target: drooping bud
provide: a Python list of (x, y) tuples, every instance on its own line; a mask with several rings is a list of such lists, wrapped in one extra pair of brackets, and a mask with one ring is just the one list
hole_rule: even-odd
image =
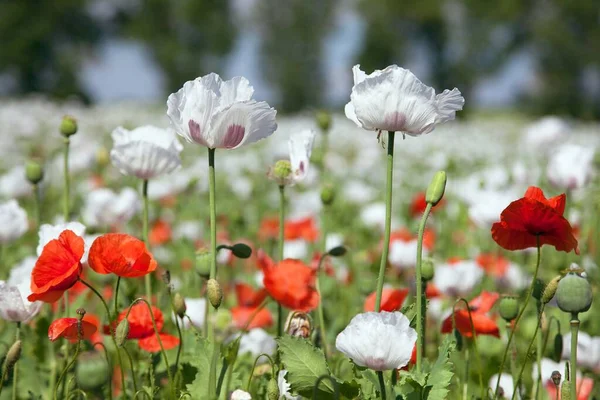
[(335, 199), (336, 192), (334, 186), (329, 184), (326, 184), (322, 189), (320, 195), (321, 201), (323, 205), (331, 205)]
[(44, 175), (42, 166), (36, 161), (31, 160), (26, 163), (25, 170), (26, 179), (31, 183), (35, 185), (42, 181)]
[(201, 248), (196, 251), (196, 270), (198, 274), (202, 277), (206, 279), (210, 276), (211, 254), (209, 250), (205, 248)]
[(269, 170), (267, 175), (269, 179), (273, 180), (280, 186), (284, 186), (290, 184), (292, 181), (292, 175), (293, 171), (289, 160), (278, 160)]
[(331, 126), (331, 122), (332, 120), (331, 115), (329, 112), (322, 110), (316, 112), (315, 117), (317, 124), (321, 130), (326, 134), (329, 130)]
[(554, 342), (553, 346), (552, 357), (551, 357), (555, 362), (559, 362), (561, 358), (563, 349), (563, 337), (561, 333), (557, 333), (554, 338)]
[(268, 383), (267, 388), (267, 396), (269, 400), (279, 400), (279, 388), (276, 380), (275, 377), (271, 377), (271, 378)]
[(313, 326), (311, 317), (307, 313), (296, 311), (289, 313), (285, 326), (285, 331), (288, 335), (296, 337), (301, 337), (306, 339), (310, 338), (313, 330)]
[(499, 303), (499, 311), (500, 315), (505, 321), (509, 322), (515, 319), (519, 312), (519, 308), (518, 299), (513, 296), (503, 296)]
[(250, 257), (252, 255), (252, 251), (251, 247), (243, 243), (237, 243), (230, 247), (229, 248), (235, 257), (242, 259), (246, 259)]
[(13, 344), (8, 351), (5, 359), (3, 371), (3, 376), (5, 376), (14, 366), (20, 358), (22, 348), (22, 344), (21, 340), (16, 340)]
[(78, 127), (77, 122), (75, 118), (71, 116), (65, 115), (62, 120), (60, 126), (59, 130), (61, 134), (65, 137), (69, 137), (73, 135), (78, 132)]
[(84, 390), (93, 390), (101, 387), (107, 383), (109, 378), (109, 369), (106, 360), (102, 354), (95, 351), (90, 351), (79, 354), (75, 370), (75, 377), (79, 386)]
[(438, 204), (443, 197), (445, 190), (446, 183), (447, 179), (445, 171), (437, 171), (434, 175), (426, 191), (426, 202), (434, 206)]
[(207, 287), (208, 297), (211, 304), (216, 310), (220, 307), (223, 297), (223, 293), (220, 285), (217, 280), (213, 279), (209, 279), (207, 282)]
[(339, 257), (344, 256), (347, 252), (347, 250), (345, 246), (341, 245), (342, 246), (337, 246), (333, 248), (328, 251), (328, 254), (333, 257)]
[(172, 302), (173, 306), (173, 308), (178, 317), (183, 319), (187, 309), (186, 304), (184, 299), (179, 292), (178, 292), (174, 294)]
[(125, 318), (118, 324), (116, 330), (115, 334), (115, 338), (117, 346), (122, 347), (123, 347), (127, 340), (130, 329), (130, 324), (127, 318)]
[(421, 267), (421, 276), (422, 280), (427, 281), (429, 281), (433, 279), (434, 275), (434, 263), (432, 259), (430, 258), (426, 258), (422, 260)]
[(560, 385), (561, 380), (562, 376), (560, 372), (555, 370), (555, 371), (552, 372), (551, 377), (552, 380), (555, 386), (558, 388)]
[(591, 305), (593, 296), (592, 293), (591, 286), (586, 278), (579, 273), (574, 272), (570, 272), (559, 281), (556, 293), (556, 297), (558, 306), (562, 311), (570, 313), (578, 313), (588, 311)]
[(548, 284), (544, 290), (542, 294), (541, 300), (543, 304), (546, 304), (550, 302), (555, 295), (556, 292), (558, 287), (559, 282), (562, 278), (563, 277), (559, 275), (552, 279)]

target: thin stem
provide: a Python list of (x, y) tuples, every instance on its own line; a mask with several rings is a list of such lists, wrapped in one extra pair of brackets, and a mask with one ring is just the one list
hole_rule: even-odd
[(338, 400), (339, 398), (339, 390), (337, 381), (330, 375), (326, 374), (318, 377), (313, 388), (313, 393), (312, 400), (317, 399), (319, 398), (319, 394), (318, 389), (320, 383), (325, 379), (329, 380), (331, 383), (334, 389), (333, 398), (334, 400)]
[(541, 249), (539, 236), (536, 237), (537, 245), (537, 255), (536, 264), (534, 272), (528, 292), (524, 302), (523, 306), (518, 314), (514, 324), (513, 329), (510, 333), (507, 344), (504, 351), (498, 374), (496, 385), (494, 392), (494, 399), (498, 398), (498, 393), (500, 382), (500, 378), (503, 371), (507, 356), (509, 348), (515, 333), (518, 324), (525, 311), (533, 292), (534, 286), (535, 286), (539, 269), (541, 257)]
[(387, 395), (384, 378), (383, 373), (382, 371), (377, 371), (377, 374), (380, 387), (381, 394), (381, 398), (382, 400), (386, 400), (387, 399)]
[(571, 372), (571, 379), (570, 383), (571, 387), (571, 394), (572, 398), (577, 398), (577, 389), (576, 380), (577, 366), (578, 334), (580, 322), (578, 318), (578, 313), (572, 313), (570, 324), (571, 336), (571, 352), (570, 356)]
[[(510, 347), (510, 367), (511, 375), (513, 378), (513, 380), (516, 379), (516, 361), (517, 351), (515, 345), (515, 343), (512, 343)], [(511, 324), (512, 323), (508, 322), (506, 324), (506, 328), (507, 332), (511, 332), (512, 328)]]
[(67, 372), (72, 366), (75, 362), (78, 356), (80, 350), (81, 344), (81, 340), (80, 338), (77, 342), (76, 350), (74, 355), (71, 361), (67, 364), (63, 370), (55, 387), (54, 392), (54, 400), (58, 399), (57, 398), (57, 395), (58, 389)]
[(250, 388), (251, 381), (257, 364), (259, 359), (264, 356), (268, 359), (271, 366), (272, 374), (273, 377), (275, 377), (275, 364), (273, 360), (268, 354), (264, 353), (262, 353), (257, 356), (253, 364), (246, 386), (246, 392), (249, 392)]
[(417, 357), (416, 364), (417, 372), (421, 372), (422, 360), (425, 350), (426, 309), (426, 302), (424, 296), (424, 291), (422, 275), (422, 251), (424, 232), (427, 219), (433, 206), (433, 203), (427, 203), (426, 208), (421, 219), (418, 232), (417, 247), (416, 275), (417, 311)]
[(321, 267), (323, 262), (328, 254), (324, 253), (321, 257), (317, 268), (316, 275), (315, 287), (319, 298), (319, 302), (317, 307), (319, 322), (319, 329), (325, 358), (327, 359), (329, 352), (327, 340), (326, 336), (326, 332), (322, 302), (323, 299), (320, 288), (320, 281)]
[[(114, 314), (117, 315), (118, 313), (118, 297), (120, 284), (121, 278), (122, 277), (118, 276), (115, 289), (114, 304)], [(145, 276), (149, 276), (149, 273), (148, 275)]]
[[(216, 279), (217, 272), (216, 257), (217, 253), (216, 246), (216, 206), (215, 195), (216, 191), (215, 172), (215, 149), (208, 148), (209, 177), (209, 191), (210, 225), (211, 259), (209, 279)], [(209, 325), (207, 338), (211, 346), (211, 362), (208, 377), (209, 381), (208, 384), (210, 397), (216, 395), (216, 381), (217, 377), (216, 372), (218, 357), (218, 347), (215, 342), (214, 325), (210, 320), (210, 316), (207, 312), (205, 322)], [(213, 307), (209, 306), (208, 310), (211, 314)], [(209, 301), (208, 296), (207, 290), (207, 301)]]
[(38, 184), (33, 184), (34, 197), (35, 201), (35, 210), (36, 226), (38, 230), (41, 225), (41, 198), (40, 189)]
[[(284, 238), (285, 216), (285, 186), (281, 185), (279, 187), (280, 198), (279, 221), (279, 230), (278, 253), (278, 261), (281, 262), (284, 257)], [(278, 302), (277, 309), (277, 332), (279, 338), (283, 335), (283, 309), (282, 305)]]
[(135, 370), (133, 360), (131, 355), (127, 349), (125, 345), (122, 348), (126, 354), (129, 360), (131, 372), (132, 379), (134, 388), (134, 392), (137, 392), (138, 390), (137, 386), (137, 382), (135, 374)]
[(468, 346), (466, 346), (465, 351), (465, 365), (464, 372), (463, 393), (463, 398), (464, 400), (468, 399), (468, 390), (469, 376), (470, 358), (470, 354)]
[[(143, 228), (142, 230), (143, 240), (149, 251), (149, 242), (148, 229), (149, 221), (149, 210), (148, 187), (149, 182), (146, 178), (143, 182), (142, 190), (143, 204)], [(145, 291), (146, 297), (150, 302), (152, 293), (151, 290), (151, 274), (147, 274), (144, 279), (145, 281)], [(116, 303), (116, 295), (115, 297), (115, 305)]]
[(69, 163), (69, 156), (70, 140), (67, 136), (64, 139), (64, 186), (63, 209), (63, 214), (65, 223), (69, 221), (70, 207), (69, 203), (70, 189)]
[[(534, 386), (535, 388), (535, 394), (534, 398), (537, 400), (540, 396), (540, 385), (542, 380), (541, 363), (543, 352), (543, 330), (541, 325), (542, 323), (542, 316), (538, 315), (538, 324), (541, 326), (538, 328), (542, 329), (542, 332), (536, 336), (536, 363), (538, 368), (537, 373), (536, 381)], [(541, 301), (537, 300), (537, 306), (538, 314), (541, 314)]]
[[(18, 371), (18, 361), (14, 363), (13, 372), (13, 381), (12, 396), (12, 400), (17, 400), (17, 393)], [(15, 341), (16, 342), (21, 339), (20, 338), (20, 334), (21, 322), (17, 322), (16, 324)]]
[[(461, 301), (466, 305), (470, 323), (472, 338), (473, 338), (472, 343), (477, 361), (478, 365), (478, 376), (481, 393), (481, 398), (484, 398), (485, 388), (483, 385), (483, 378), (482, 374), (483, 368), (480, 355), (478, 350), (477, 343), (477, 334), (474, 325), (473, 321), (471, 308), (467, 300), (463, 298), (459, 298), (455, 303), (453, 307), (453, 312), (452, 316), (453, 320), (453, 329), (456, 329), (455, 316), (455, 308)], [(468, 348), (466, 349), (467, 355), (467, 361), (468, 359)]]
[(175, 365), (175, 371), (179, 370), (178, 369), (178, 365), (183, 345), (183, 339), (181, 329), (179, 322), (179, 318), (176, 313), (176, 315), (175, 322), (178, 333), (179, 341), (179, 345), (177, 351)]
[(388, 134), (387, 153), (387, 166), (386, 189), (386, 198), (385, 196), (386, 208), (385, 225), (383, 247), (377, 283), (375, 313), (380, 311), (381, 300), (385, 274), (387, 263), (389, 248), (389, 244), (391, 232), (391, 218), (392, 196), (393, 161), (394, 145), (394, 140), (395, 132), (389, 130)]

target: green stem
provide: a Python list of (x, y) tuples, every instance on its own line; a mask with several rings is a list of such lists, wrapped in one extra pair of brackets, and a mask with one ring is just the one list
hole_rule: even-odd
[[(474, 325), (472, 316), (472, 312), (470, 306), (468, 302), (465, 298), (459, 298), (455, 303), (453, 307), (452, 322), (453, 320), (453, 329), (456, 329), (455, 318), (455, 308), (461, 301), (466, 305), (470, 323), (472, 338), (473, 338), (472, 343), (475, 354), (477, 360), (478, 368), (478, 376), (479, 384), (481, 392), (481, 398), (484, 399), (485, 388), (483, 384), (483, 368), (480, 355), (478, 350), (477, 343), (477, 334)], [(469, 359), (468, 346), (466, 350), (466, 353), (467, 363)], [(467, 380), (465, 383), (469, 381)]]
[[(13, 371), (13, 381), (12, 396), (12, 400), (17, 400), (17, 393), (18, 371), (18, 361), (14, 364)], [(15, 342), (19, 340), (20, 340), (20, 334), (21, 322), (17, 322), (16, 325), (17, 325), (15, 335)]]
[[(542, 379), (541, 363), (543, 352), (543, 329), (540, 334), (536, 336), (536, 363), (538, 368), (537, 373), (536, 381), (534, 386), (535, 388), (535, 394), (534, 398), (537, 400), (540, 396), (540, 387)], [(538, 300), (537, 303), (538, 316), (538, 320), (539, 328), (542, 329), (542, 320), (541, 309), (542, 311), (541, 301)]]
[(541, 249), (539, 236), (537, 236), (537, 257), (535, 269), (532, 278), (530, 286), (524, 302), (523, 306), (518, 314), (514, 324), (513, 329), (510, 333), (507, 344), (504, 351), (498, 374), (496, 385), (494, 392), (494, 399), (498, 398), (498, 393), (500, 382), (500, 378), (503, 371), (507, 356), (509, 348), (515, 333), (517, 326), (523, 315), (525, 311), (533, 292), (536, 282), (540, 264), (541, 258)]
[(67, 364), (63, 370), (55, 387), (54, 392), (54, 400), (58, 399), (57, 398), (57, 395), (58, 389), (68, 370), (72, 367), (76, 360), (78, 356), (80, 350), (81, 344), (81, 340), (80, 338), (77, 342), (75, 353), (71, 361)]
[(425, 350), (426, 309), (426, 304), (422, 274), (422, 252), (424, 232), (427, 219), (433, 206), (432, 203), (427, 203), (426, 208), (421, 219), (418, 232), (417, 247), (416, 275), (417, 311), (417, 357), (416, 364), (417, 372), (421, 372), (422, 360)]
[(175, 322), (178, 333), (179, 341), (179, 345), (177, 351), (175, 365), (175, 371), (178, 371), (178, 367), (180, 356), (182, 350), (183, 344), (183, 339), (181, 329), (179, 322), (179, 318), (176, 313), (175, 316), (176, 314)]
[[(284, 257), (284, 238), (285, 216), (285, 186), (281, 185), (279, 187), (280, 198), (279, 221), (279, 231), (278, 254), (278, 261), (281, 262)], [(277, 314), (278, 318), (277, 323), (277, 331), (278, 337), (283, 336), (283, 309), (282, 305), (278, 302), (277, 309)]]
[(268, 354), (262, 353), (257, 356), (253, 364), (246, 386), (246, 392), (250, 392), (250, 386), (251, 382), (254, 372), (255, 369), (259, 359), (264, 356), (268, 359), (271, 366), (272, 374), (273, 377), (275, 377), (275, 364), (273, 360)]
[[(148, 250), (150, 250), (149, 237), (148, 233), (149, 229), (148, 227), (149, 223), (149, 210), (148, 187), (149, 182), (146, 178), (143, 182), (142, 190), (143, 204), (143, 221), (142, 219), (143, 227), (142, 232), (143, 236), (143, 240)], [(145, 291), (146, 297), (150, 302), (152, 293), (151, 290), (151, 274), (147, 274), (144, 278), (145, 282)], [(116, 303), (116, 295), (115, 297), (115, 305)]]
[(39, 184), (34, 184), (33, 186), (35, 205), (35, 210), (36, 226), (38, 230), (41, 225), (41, 198), (40, 189), (38, 185)]
[(577, 388), (576, 379), (577, 367), (578, 333), (580, 322), (578, 318), (578, 313), (572, 313), (570, 324), (571, 336), (571, 352), (570, 356), (571, 372), (571, 379), (570, 383), (571, 387), (571, 398), (577, 398)]
[(469, 375), (470, 359), (470, 355), (469, 348), (467, 345), (465, 348), (465, 365), (464, 372), (463, 393), (463, 398), (464, 400), (468, 399), (468, 391)]
[(381, 398), (382, 400), (386, 400), (387, 399), (387, 395), (384, 378), (383, 373), (382, 371), (377, 371), (377, 374), (380, 387), (381, 394)]
[(64, 221), (65, 223), (69, 222), (70, 207), (69, 203), (70, 189), (69, 162), (69, 156), (70, 140), (67, 136), (64, 139), (64, 187), (63, 210)]
[[(118, 297), (120, 284), (121, 278), (122, 277), (118, 276), (115, 289), (114, 300), (114, 314), (117, 315), (118, 313)], [(149, 276), (149, 273), (148, 275), (145, 276)]]
[(134, 363), (131, 355), (127, 349), (125, 345), (122, 348), (126, 354), (129, 360), (131, 372), (132, 379), (134, 388), (134, 392), (138, 391), (136, 378), (135, 373)]
[[(510, 367), (511, 375), (513, 379), (513, 382), (516, 378), (516, 363), (517, 351), (515, 345), (515, 343), (512, 343), (510, 347)], [(506, 328), (507, 332), (511, 332), (512, 328), (511, 324), (512, 323), (508, 322), (506, 324)]]
[(321, 341), (323, 347), (324, 353), (325, 358), (327, 359), (329, 352), (327, 340), (326, 335), (326, 330), (325, 325), (323, 308), (322, 303), (323, 303), (323, 299), (320, 288), (320, 281), (321, 267), (323, 262), (327, 255), (325, 252), (320, 258), (316, 273), (316, 281), (315, 286), (319, 299), (318, 307), (317, 307), (319, 322), (319, 326)]
[[(209, 177), (209, 191), (210, 225), (211, 259), (209, 279), (216, 279), (217, 272), (216, 257), (216, 209), (215, 195), (216, 191), (215, 172), (215, 149), (208, 148)], [(207, 337), (211, 347), (211, 362), (208, 377), (209, 381), (208, 384), (210, 396), (216, 396), (216, 382), (217, 376), (216, 372), (218, 359), (218, 347), (215, 342), (214, 324), (211, 322), (210, 315), (206, 314), (205, 323), (209, 324)], [(209, 307), (209, 312), (212, 313), (213, 307)], [(207, 301), (209, 301), (208, 296), (207, 290)]]

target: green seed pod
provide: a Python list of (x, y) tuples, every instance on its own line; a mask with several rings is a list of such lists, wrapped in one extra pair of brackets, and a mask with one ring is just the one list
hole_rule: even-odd
[(25, 170), (26, 179), (33, 184), (37, 184), (42, 180), (44, 175), (42, 166), (38, 163), (32, 160), (31, 160), (26, 163)]
[(591, 286), (586, 278), (576, 273), (569, 273), (559, 281), (556, 293), (556, 297), (558, 306), (562, 311), (570, 313), (578, 313), (588, 311), (591, 305), (593, 296), (592, 293)]
[(330, 130), (332, 120), (331, 115), (329, 112), (322, 110), (316, 112), (315, 117), (317, 124), (321, 130), (325, 133), (326, 133)]
[(219, 283), (214, 279), (209, 279), (207, 283), (207, 287), (208, 297), (210, 302), (215, 309), (217, 309), (220, 307), (223, 297), (223, 293)]
[(282, 185), (286, 183), (286, 182), (290, 177), (292, 173), (292, 169), (290, 161), (286, 160), (278, 160), (272, 169), (271, 174), (274, 180), (275, 180)]
[(208, 279), (210, 275), (211, 261), (211, 253), (206, 248), (202, 248), (197, 250), (196, 255), (196, 270), (199, 275), (203, 278)]
[(269, 381), (267, 387), (267, 396), (269, 400), (278, 400), (279, 398), (279, 388), (276, 380), (273, 376)]
[(434, 175), (426, 191), (426, 202), (431, 204), (435, 207), (443, 197), (445, 190), (446, 183), (447, 179), (445, 171), (437, 171)]
[(99, 167), (103, 167), (107, 166), (110, 162), (110, 154), (106, 148), (102, 147), (96, 152), (95, 157), (96, 163)]
[(421, 269), (421, 276), (424, 281), (429, 281), (433, 279), (434, 275), (434, 264), (433, 260), (429, 258), (426, 258), (422, 260)]
[(235, 257), (243, 259), (246, 259), (250, 257), (252, 253), (252, 249), (247, 245), (242, 243), (237, 243), (230, 247), (230, 249)]
[(109, 370), (106, 360), (102, 354), (94, 351), (79, 354), (75, 370), (75, 376), (78, 386), (87, 391), (96, 389), (106, 385), (110, 377)]
[(187, 309), (186, 304), (184, 299), (179, 292), (178, 292), (174, 294), (172, 302), (173, 308), (178, 317), (183, 319)]
[(67, 116), (64, 116), (61, 122), (59, 129), (60, 133), (65, 137), (69, 137), (73, 135), (78, 132), (78, 127), (76, 119), (74, 117), (66, 115)]
[(332, 185), (326, 184), (322, 189), (320, 195), (321, 201), (323, 205), (330, 205), (334, 202), (336, 193), (335, 189)]
[(122, 347), (123, 347), (127, 340), (130, 328), (130, 325), (128, 319), (123, 319), (117, 326), (115, 334), (115, 338), (117, 346)]
[(562, 278), (562, 276), (557, 276), (551, 280), (543, 291), (541, 299), (542, 303), (545, 304), (549, 303), (555, 295), (556, 292), (560, 281)]
[(563, 337), (561, 333), (557, 333), (554, 338), (553, 349), (551, 358), (556, 362), (559, 362), (561, 358), (563, 349)]
[(561, 399), (564, 400), (571, 400), (571, 394), (570, 385), (570, 381), (566, 380), (562, 383), (561, 390)]
[(518, 316), (519, 310), (519, 303), (517, 298), (513, 296), (503, 296), (499, 303), (499, 311), (500, 315), (505, 321), (509, 322), (513, 320)]
[(9, 349), (6, 355), (4, 364), (3, 373), (6, 374), (12, 369), (19, 359), (21, 354), (22, 348), (22, 344), (21, 340), (16, 340), (13, 344)]

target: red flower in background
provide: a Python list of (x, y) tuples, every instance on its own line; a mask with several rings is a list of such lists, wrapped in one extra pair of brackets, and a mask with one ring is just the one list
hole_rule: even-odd
[[(577, 400), (589, 400), (591, 396), (593, 390), (594, 384), (594, 380), (589, 377), (577, 377), (576, 383), (577, 387), (576, 389), (577, 393)], [(548, 379), (544, 385), (550, 399), (561, 399), (560, 391), (557, 397), (557, 391), (556, 387), (551, 379)], [(566, 380), (563, 384), (570, 384)]]
[[(268, 294), (265, 289), (255, 290), (249, 285), (244, 283), (236, 283), (235, 288), (238, 305), (231, 308), (232, 317), (234, 325), (239, 329), (245, 329), (262, 328), (271, 326), (273, 322), (272, 316), (269, 310), (265, 308), (256, 311)], [(248, 322), (251, 317), (253, 317), (249, 324)]]
[(476, 259), (477, 264), (481, 266), (485, 270), (487, 274), (496, 277), (503, 277), (506, 273), (510, 265), (509, 261), (502, 256), (488, 253), (484, 253), (479, 255)]
[(563, 194), (552, 198), (546, 199), (541, 189), (532, 186), (528, 188), (524, 197), (513, 202), (501, 213), (500, 222), (494, 223), (491, 230), (493, 239), (502, 247), (508, 250), (519, 250), (533, 247), (537, 247), (537, 240), (538, 236), (540, 245), (548, 244), (553, 246), (559, 251), (569, 252), (573, 250), (579, 255), (578, 244), (570, 224), (563, 216), (567, 196)]
[[(414, 196), (412, 200), (409, 208), (409, 212), (411, 217), (421, 217), (425, 210), (427, 205), (426, 200), (426, 192), (419, 192)], [(441, 208), (445, 202), (443, 198), (436, 206), (432, 207), (432, 210), (437, 208)]]
[(260, 240), (264, 241), (272, 239), (273, 240), (277, 240), (279, 233), (279, 217), (270, 217), (268, 218), (264, 218), (261, 222), (258, 235)]
[(158, 265), (142, 241), (130, 235), (118, 233), (110, 233), (101, 236), (96, 239), (91, 246), (88, 261), (91, 268), (96, 272), (102, 274), (108, 274), (113, 273), (118, 276), (123, 277), (141, 277), (155, 270)]
[[(400, 289), (384, 288), (382, 292), (381, 304), (380, 311), (385, 311), (392, 312), (398, 310), (402, 305), (408, 294), (409, 289)], [(364, 303), (364, 312), (375, 311), (376, 296), (376, 292), (372, 292), (366, 299)]]
[[(477, 335), (490, 335), (499, 337), (499, 329), (497, 324), (494, 319), (487, 315), (499, 297), (500, 294), (483, 291), (480, 295), (469, 302), (469, 307), (471, 311), (471, 319), (470, 320), (468, 310), (464, 309), (454, 310), (454, 317), (456, 328), (464, 337), (472, 337), (473, 327)], [(452, 333), (453, 321), (452, 314), (442, 322), (442, 333)], [(472, 318), (473, 325), (470, 324)]]
[(33, 293), (27, 297), (29, 301), (40, 301), (52, 303), (58, 300), (66, 290), (70, 289), (77, 281), (82, 270), (82, 266), (80, 260), (84, 253), (84, 240), (80, 237), (70, 230), (65, 230), (59, 235), (58, 239), (53, 239), (45, 246), (32, 271), (30, 288)]
[[(72, 342), (78, 341), (80, 339), (91, 339), (93, 335), (97, 330), (96, 325), (84, 319), (80, 321), (76, 318), (59, 318), (51, 323), (48, 329), (48, 338), (53, 342), (59, 338), (65, 338)], [(81, 329), (79, 326), (81, 323)]]
[(159, 246), (166, 243), (170, 241), (172, 237), (172, 230), (170, 225), (166, 222), (162, 220), (157, 220), (153, 225), (149, 233), (149, 237), (148, 237), (150, 245), (155, 246)]
[(319, 232), (315, 221), (312, 217), (307, 217), (301, 219), (286, 221), (284, 227), (284, 234), (285, 240), (290, 240), (303, 239), (310, 242), (313, 242), (317, 240)]
[(282, 305), (289, 309), (307, 312), (316, 308), (319, 301), (319, 296), (314, 287), (315, 283), (316, 271), (298, 260), (290, 259), (286, 259), (276, 264), (261, 250), (259, 250), (257, 259), (258, 263), (264, 274), (263, 282), (266, 289), (270, 296)]

